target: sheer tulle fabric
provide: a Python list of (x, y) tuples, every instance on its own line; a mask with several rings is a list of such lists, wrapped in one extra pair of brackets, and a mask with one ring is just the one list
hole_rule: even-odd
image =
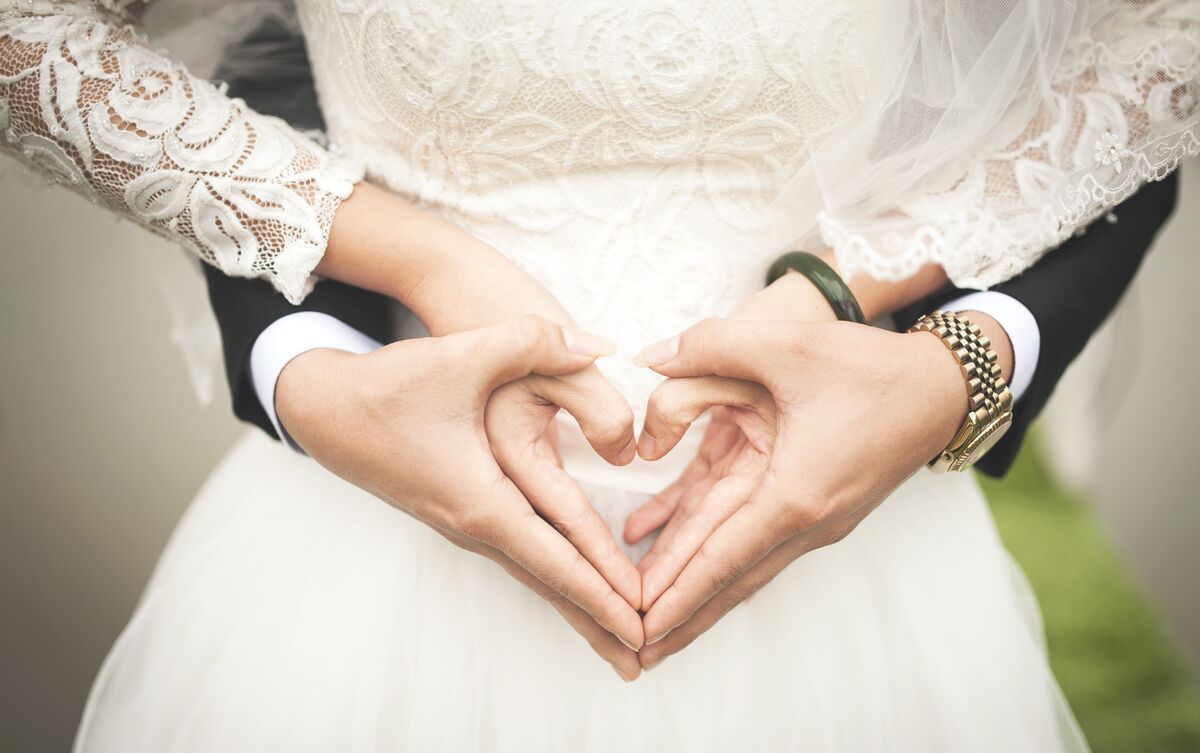
[[(82, 725), (75, 753), (135, 753), (287, 750), (296, 753), (414, 751), (513, 753), (793, 750), (836, 753), (1079, 751), (1086, 749), (1045, 665), (1035, 604), (995, 535), (983, 500), (971, 477), (917, 476), (841, 543), (804, 557), (687, 649), (628, 686), (548, 606), (488, 561), (462, 552), (426, 528), (258, 434), (243, 439), (203, 489), (169, 545), (136, 613), (101, 670)], [(589, 483), (586, 490), (615, 527), (643, 496)]]
[(965, 287), (989, 287), (1022, 271), (1050, 249), (1151, 180), (1163, 178), (1186, 156), (1200, 152), (1200, 4), (1192, 0), (1095, 0), (1068, 4), (1054, 0), (976, 0), (954, 4), (914, 0), (878, 6), (878, 50), (861, 104), (815, 151), (808, 167), (780, 194), (783, 201), (815, 207), (821, 242), (834, 248), (846, 272), (900, 280), (928, 262), (942, 265), (956, 284)]

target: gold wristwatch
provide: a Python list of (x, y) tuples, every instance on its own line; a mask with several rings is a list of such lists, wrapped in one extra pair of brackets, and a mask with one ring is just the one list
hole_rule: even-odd
[(928, 464), (936, 472), (966, 470), (995, 445), (1011, 426), (1013, 399), (1011, 391), (1002, 376), (997, 356), (988, 338), (981, 333), (979, 327), (957, 313), (938, 311), (921, 317), (908, 332), (929, 332), (939, 337), (957, 360), (967, 382), (969, 393), (969, 410), (965, 421), (947, 447)]

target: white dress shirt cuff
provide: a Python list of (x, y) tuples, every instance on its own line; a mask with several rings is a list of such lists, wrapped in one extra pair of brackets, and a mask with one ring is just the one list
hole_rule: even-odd
[(982, 291), (968, 294), (948, 302), (941, 308), (948, 311), (977, 311), (995, 319), (1008, 335), (1013, 352), (1014, 362), (1010, 387), (1015, 401), (1019, 400), (1031, 383), (1036, 370), (1040, 349), (1040, 331), (1036, 319), (1024, 305), (1010, 296), (996, 291)]
[(274, 322), (261, 332), (253, 345), (250, 357), (250, 375), (256, 394), (282, 441), (302, 455), (304, 451), (294, 442), (280, 422), (275, 409), (275, 393), (277, 381), (284, 367), (296, 356), (313, 349), (330, 348), (362, 355), (382, 347), (377, 341), (333, 317), (320, 312), (304, 311), (288, 315)]

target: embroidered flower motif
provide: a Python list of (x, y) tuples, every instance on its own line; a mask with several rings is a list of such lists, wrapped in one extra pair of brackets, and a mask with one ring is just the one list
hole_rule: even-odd
[[(143, 44), (134, 31), (97, 18), (65, 13), (12, 17), (4, 14), (0, 34), (13, 50), (0, 79), (0, 147), (54, 182), (66, 184), (93, 201), (122, 212), (181, 243), (228, 274), (268, 277), (295, 304), (310, 288), (309, 278), (325, 247), (334, 211), (361, 175), (359, 166), (337, 160), (280, 122), (258, 115)], [(139, 6), (142, 0), (98, 0), (97, 7), (117, 12)]]
[(707, 127), (731, 117), (730, 124), (744, 117), (747, 104), (762, 94), (767, 72), (753, 35), (722, 35), (718, 26), (672, 8), (669, 3), (651, 2), (638, 4), (613, 4), (602, 8), (581, 4), (561, 22), (554, 53), (559, 59), (573, 61), (563, 69), (574, 92), (596, 112), (609, 112), (616, 118), (597, 123), (595, 130), (604, 144), (606, 159), (619, 162), (630, 160), (673, 161), (702, 151)]
[(1121, 173), (1123, 169), (1122, 159), (1129, 154), (1128, 150), (1117, 136), (1110, 131), (1106, 131), (1096, 145), (1095, 161), (1099, 164), (1113, 166), (1117, 173)]

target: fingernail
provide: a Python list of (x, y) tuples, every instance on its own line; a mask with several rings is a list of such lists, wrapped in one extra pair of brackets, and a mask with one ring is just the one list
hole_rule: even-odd
[(620, 641), (628, 648), (632, 651), (637, 652), (639, 649), (634, 645), (621, 636), (617, 636)]
[(654, 644), (665, 638), (669, 631), (666, 631), (655, 635), (647, 639), (644, 646), (649, 646)]
[(672, 360), (678, 353), (681, 338), (677, 335), (671, 338), (652, 344), (639, 353), (634, 359), (634, 365), (642, 367), (658, 365)]
[(644, 431), (638, 441), (637, 448), (637, 452), (643, 459), (647, 459), (653, 456), (657, 443), (654, 437)]
[(568, 350), (579, 355), (598, 357), (611, 356), (617, 352), (617, 346), (612, 342), (600, 336), (579, 330), (563, 327), (562, 331), (564, 342)]

